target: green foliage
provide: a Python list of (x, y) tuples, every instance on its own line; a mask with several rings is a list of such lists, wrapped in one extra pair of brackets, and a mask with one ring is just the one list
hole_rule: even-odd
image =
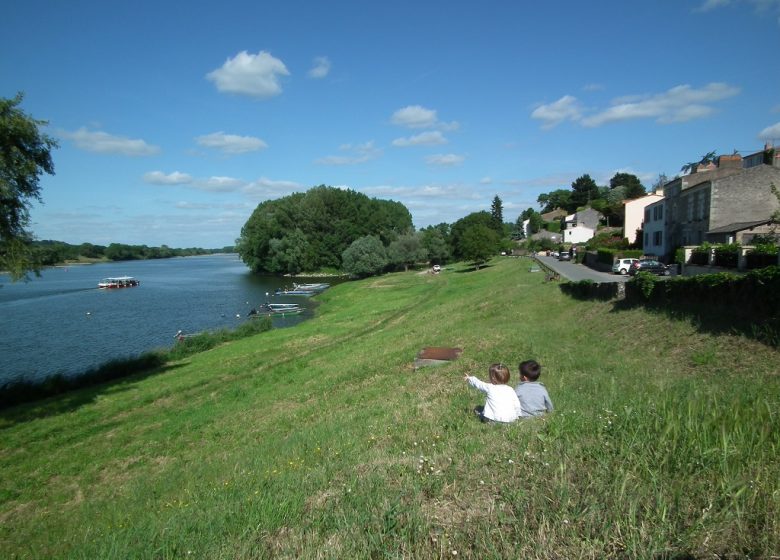
[(716, 151), (712, 151), (702, 156), (700, 160), (695, 162), (690, 162), (683, 165), (680, 170), (683, 174), (695, 171), (699, 165), (705, 166), (709, 164), (714, 163), (716, 158)]
[(646, 190), (640, 179), (635, 175), (627, 173), (616, 173), (610, 181), (610, 189), (614, 189), (617, 187), (623, 187), (624, 191), (624, 197), (629, 200), (639, 198), (646, 195)]
[(297, 193), (280, 199), (265, 201), (258, 206), (243, 227), (237, 243), (237, 249), (242, 259), (253, 272), (287, 273), (293, 270), (332, 268), (342, 268), (341, 256), (354, 240), (367, 236), (377, 236), (385, 246), (402, 234), (411, 231), (413, 227), (410, 212), (398, 202), (373, 199), (355, 191), (322, 186), (311, 189), (305, 193)]
[(380, 239), (376, 236), (364, 236), (352, 242), (342, 255), (342, 267), (344, 271), (353, 276), (358, 277), (365, 277), (381, 273), (388, 264), (388, 259), (386, 250)]
[(463, 251), (463, 238), (466, 231), (476, 226), (483, 226), (494, 231), (499, 236), (500, 232), (496, 231), (495, 224), (490, 213), (483, 211), (469, 214), (455, 222), (452, 226), (450, 232), (450, 240), (453, 256), (458, 259), (463, 259), (467, 258)]
[(720, 244), (715, 247), (715, 257), (714, 262), (715, 266), (730, 268), (736, 268), (738, 265), (738, 257), (741, 247), (739, 244)]
[(493, 227), (500, 235), (503, 228), (504, 221), (503, 218), (503, 206), (501, 198), (496, 194), (491, 205), (491, 215), (493, 222)]
[(544, 230), (554, 233), (561, 233), (561, 223), (558, 219), (557, 221), (544, 222)]
[(580, 208), (588, 205), (593, 200), (600, 198), (599, 188), (595, 182), (588, 174), (584, 174), (576, 179), (571, 186), (572, 190), (568, 210), (573, 212)]
[(567, 210), (571, 207), (571, 198), (572, 194), (571, 190), (565, 189), (558, 189), (548, 193), (543, 193), (538, 196), (537, 201), (542, 208), (541, 212), (546, 213), (554, 210), (560, 208)]
[(390, 265), (402, 266), (407, 271), (408, 267), (428, 259), (428, 252), (422, 243), (422, 235), (417, 233), (402, 234), (387, 247), (387, 254)]
[(437, 226), (430, 226), (421, 230), (420, 237), (420, 244), (425, 251), (432, 264), (443, 264), (449, 261), (451, 257), (451, 249), (449, 239), (449, 225), (444, 223)]
[(479, 265), (489, 260), (499, 251), (499, 245), (500, 239), (494, 230), (484, 225), (477, 224), (465, 230), (460, 241), (460, 252), (466, 260), (474, 262), (478, 269)]
[(30, 221), (29, 212), (31, 201), (42, 201), (39, 180), (42, 173), (54, 175), (54, 165), (50, 152), (58, 146), (55, 140), (39, 130), (47, 122), (34, 119), (19, 108), (24, 96), (20, 93), (13, 99), (0, 98), (0, 270), (8, 271), (12, 280), (16, 281), (27, 277), (28, 272), (38, 272), (40, 267), (30, 246), (33, 236), (27, 229)]
[(631, 288), (636, 288), (645, 300), (649, 300), (654, 291), (656, 284), (656, 280), (654, 275), (648, 272), (642, 271), (638, 271), (634, 276), (627, 284), (631, 284)]
[(609, 232), (603, 232), (596, 235), (586, 243), (586, 248), (589, 250), (595, 250), (601, 248), (616, 250), (629, 250), (629, 245), (626, 238), (621, 235)]
[(680, 247), (678, 247), (674, 252), (674, 262), (678, 264), (685, 264), (685, 252), (684, 248)]

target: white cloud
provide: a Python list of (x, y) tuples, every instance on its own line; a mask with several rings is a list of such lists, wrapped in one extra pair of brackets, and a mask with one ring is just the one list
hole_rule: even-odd
[(262, 139), (249, 136), (242, 136), (227, 134), (220, 132), (200, 136), (195, 139), (198, 145), (219, 150), (224, 153), (229, 154), (241, 154), (261, 150), (269, 147)]
[(391, 122), (396, 125), (408, 128), (435, 128), (446, 131), (453, 131), (458, 129), (460, 125), (457, 121), (447, 122), (439, 121), (436, 110), (428, 109), (418, 105), (412, 105), (397, 110), (391, 117)]
[(331, 67), (331, 61), (326, 57), (322, 56), (314, 58), (314, 66), (308, 71), (308, 76), (315, 79), (320, 79), (325, 77), (329, 74)]
[(146, 183), (160, 185), (179, 185), (192, 183), (193, 179), (189, 174), (183, 173), (176, 171), (167, 175), (160, 171), (147, 172), (143, 177), (143, 179)]
[(605, 89), (605, 88), (602, 84), (594, 83), (584, 85), (582, 90), (590, 92), (595, 91), (601, 91)]
[(223, 66), (207, 74), (207, 79), (213, 81), (219, 91), (244, 95), (260, 98), (267, 98), (280, 94), (282, 90), (279, 77), (290, 75), (284, 63), (267, 52), (261, 51), (257, 54), (252, 54), (242, 51), (233, 58), (228, 58)]
[(352, 165), (361, 164), (377, 158), (381, 155), (382, 150), (375, 147), (373, 141), (369, 141), (365, 143), (356, 145), (347, 144), (339, 147), (340, 151), (348, 152), (348, 155), (339, 156), (335, 155), (327, 156), (315, 160), (315, 163), (323, 165)]
[(221, 176), (213, 176), (206, 179), (202, 179), (195, 182), (196, 187), (201, 190), (211, 192), (233, 192), (245, 185), (245, 182), (239, 179)]
[(398, 147), (405, 147), (422, 145), (423, 146), (428, 146), (446, 144), (448, 141), (440, 131), (428, 131), (406, 138), (400, 138), (393, 140), (392, 145)]
[(702, 4), (693, 10), (695, 12), (706, 12), (732, 5), (740, 5), (747, 4), (753, 6), (756, 12), (760, 14), (770, 11), (780, 12), (780, 0), (705, 0)]
[(302, 190), (302, 185), (294, 181), (275, 180), (269, 179), (265, 177), (261, 177), (243, 187), (242, 192), (250, 197), (262, 199), (274, 198), (287, 195)]
[(705, 0), (700, 6), (694, 9), (695, 12), (706, 12), (722, 7), (726, 6), (732, 3), (732, 0)]
[(759, 139), (767, 141), (772, 141), (780, 138), (780, 122), (777, 123), (762, 130), (758, 135)]
[(589, 127), (597, 127), (607, 123), (642, 118), (654, 118), (658, 122), (664, 124), (687, 121), (708, 116), (714, 112), (714, 108), (707, 104), (735, 96), (740, 92), (739, 88), (723, 83), (711, 83), (698, 90), (686, 84), (674, 87), (663, 93), (647, 96), (617, 99), (613, 102), (613, 106), (596, 114), (582, 120), (583, 125)]
[(101, 131), (91, 131), (82, 126), (74, 132), (61, 131), (62, 135), (73, 141), (78, 148), (95, 153), (116, 154), (130, 156), (145, 156), (154, 155), (160, 152), (160, 147), (148, 144), (144, 140), (138, 139), (131, 139), (119, 136), (112, 135)]
[(459, 165), (465, 160), (465, 156), (454, 154), (435, 154), (425, 158), (426, 163), (430, 165), (443, 166), (454, 166)]
[(574, 96), (567, 95), (552, 103), (538, 106), (532, 113), (531, 118), (537, 119), (543, 121), (542, 129), (551, 129), (566, 120), (576, 121), (581, 118), (582, 110), (578, 101)]
[(485, 177), (484, 177), (480, 180), (480, 184), (486, 185), (494, 183), (491, 177), (487, 176)]

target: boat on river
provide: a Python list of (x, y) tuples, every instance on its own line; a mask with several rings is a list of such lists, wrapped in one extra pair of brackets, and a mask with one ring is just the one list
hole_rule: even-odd
[(101, 280), (98, 284), (98, 289), (111, 289), (133, 287), (140, 285), (140, 281), (133, 277), (129, 276), (122, 276), (120, 277), (108, 277)]
[(304, 308), (297, 304), (293, 303), (265, 303), (256, 308), (251, 310), (248, 314), (250, 318), (259, 316), (296, 315), (303, 312)]
[(300, 284), (294, 283), (293, 285), (295, 290), (304, 290), (309, 291), (320, 292), (330, 287), (330, 284), (326, 283), (308, 283)]
[(275, 291), (275, 295), (289, 295), (302, 296), (309, 297), (315, 295), (320, 292), (313, 290), (309, 289), (293, 288), (292, 289), (286, 288), (280, 288)]

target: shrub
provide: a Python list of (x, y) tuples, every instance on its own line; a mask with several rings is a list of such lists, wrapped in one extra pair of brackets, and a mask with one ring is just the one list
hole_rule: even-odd
[(740, 244), (723, 244), (715, 247), (715, 254), (714, 265), (727, 268), (736, 268), (738, 265), (738, 261), (740, 248)]

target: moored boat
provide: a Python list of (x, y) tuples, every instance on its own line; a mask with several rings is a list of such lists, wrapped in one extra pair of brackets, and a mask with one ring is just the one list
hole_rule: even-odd
[(326, 283), (308, 283), (300, 284), (294, 283), (293, 285), (295, 290), (302, 290), (320, 292), (330, 287), (330, 284)]
[(287, 303), (264, 303), (257, 308), (251, 310), (248, 314), (249, 318), (260, 316), (295, 315), (302, 313), (305, 309), (297, 304)]
[(98, 288), (103, 289), (125, 288), (130, 287), (134, 287), (140, 285), (140, 281), (133, 277), (129, 276), (123, 276), (121, 277), (110, 277), (102, 279), (98, 284)]
[(275, 295), (293, 295), (309, 297), (314, 295), (319, 292), (314, 290), (302, 289), (297, 288), (291, 289), (284, 288), (280, 288), (275, 291)]

